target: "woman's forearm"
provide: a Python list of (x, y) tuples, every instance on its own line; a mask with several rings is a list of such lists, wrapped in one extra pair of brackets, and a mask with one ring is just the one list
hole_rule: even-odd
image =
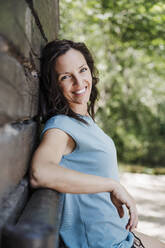
[(104, 192), (111, 192), (111, 199), (113, 203), (116, 207), (118, 211), (120, 217), (123, 217), (124, 212), (122, 206), (124, 204), (127, 206), (130, 216), (129, 220), (127, 224), (126, 228), (131, 231), (137, 226), (138, 221), (138, 217), (136, 208), (136, 204), (134, 200), (121, 184), (112, 179), (93, 175), (86, 174), (69, 169), (63, 167), (53, 163), (48, 162), (39, 166), (32, 165), (30, 182), (32, 187), (37, 188), (41, 187), (44, 188), (48, 188), (56, 190), (63, 193), (80, 194), (88, 194)]
[(115, 185), (115, 181), (111, 179), (93, 175), (86, 174), (60, 166), (56, 164), (52, 163), (49, 162), (43, 166), (38, 167), (37, 170), (32, 167), (31, 174), (31, 183), (32, 187), (44, 187), (49, 188), (65, 193), (82, 194), (86, 194), (104, 192), (110, 192), (114, 189)]

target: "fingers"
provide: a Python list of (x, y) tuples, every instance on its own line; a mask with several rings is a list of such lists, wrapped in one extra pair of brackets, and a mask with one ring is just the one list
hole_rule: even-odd
[(118, 213), (121, 219), (124, 215), (124, 211), (121, 201), (117, 199), (112, 195), (111, 194), (111, 199), (113, 203), (117, 209)]
[(117, 209), (120, 217), (121, 219), (124, 215), (124, 210), (122, 206), (119, 206)]
[(124, 213), (124, 211), (122, 207), (123, 204), (125, 204), (129, 212), (129, 216), (130, 216), (128, 223), (126, 227), (127, 230), (132, 231), (137, 227), (138, 221), (138, 217), (135, 200), (132, 197), (127, 191), (121, 184), (116, 184), (116, 186), (111, 193), (111, 199), (113, 203), (116, 207), (120, 217), (123, 217)]
[(138, 220), (138, 216), (137, 212), (136, 207), (130, 207), (129, 209), (129, 213), (130, 217), (128, 223), (126, 227), (127, 230), (132, 231), (136, 228), (137, 228)]

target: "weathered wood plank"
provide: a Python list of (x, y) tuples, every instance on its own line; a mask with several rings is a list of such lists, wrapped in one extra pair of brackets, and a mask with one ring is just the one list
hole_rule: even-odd
[[(37, 29), (36, 27), (34, 31), (35, 22), (34, 18), (26, 2), (27, 1), (17, 1), (17, 5), (14, 0), (4, 0), (6, 1), (1, 1), (0, 16), (1, 16), (0, 29), (0, 33), (3, 35), (14, 44), (23, 55), (28, 58), (32, 47), (34, 49), (31, 45), (33, 37), (34, 39), (36, 34), (37, 37), (40, 32), (39, 31), (37, 35), (36, 33)], [(44, 41), (44, 40), (41, 34), (40, 35), (40, 40)], [(32, 32), (36, 32), (34, 36)], [(37, 44), (40, 45), (40, 43)]]
[(1, 1), (0, 16), (1, 16), (0, 29), (0, 33), (10, 41), (12, 41), (13, 45), (18, 48), (20, 52), (24, 57), (29, 58), (30, 54), (39, 56), (40, 52), (41, 45), (45, 44), (48, 40), (56, 39), (59, 26), (58, 13), (59, 12), (58, 7), (58, 0), (42, 0), (38, 1), (27, 0), (17, 1), (17, 5), (14, 0), (7, 0)]
[(47, 37), (48, 41), (50, 41), (56, 38), (57, 38), (58, 31), (59, 27), (59, 6), (58, 0), (43, 0), (37, 1), (39, 0), (34, 0), (33, 2), (34, 8), (36, 11), (40, 20), (40, 22), (46, 37)]
[(13, 192), (10, 192), (10, 194), (6, 196), (0, 206), (1, 211), (0, 212), (0, 248), (3, 242), (1, 242), (2, 233), (4, 230), (4, 226), (8, 223), (13, 224), (17, 221), (19, 216), (27, 201), (28, 196), (29, 192), (28, 182), (27, 179), (23, 179), (20, 183), (14, 190)]
[[(37, 135), (36, 124), (33, 117), (37, 116), (38, 112), (38, 101), (39, 81), (37, 75), (40, 69), (39, 59), (42, 46), (48, 41), (57, 37), (59, 23), (58, 0), (22, 0), (20, 1), (6, 0), (1, 2), (0, 14), (1, 18), (0, 27), (0, 124), (0, 198), (0, 248), (1, 246), (1, 232), (3, 227), (6, 222), (10, 224), (4, 240), (2, 247), (28, 247), (32, 247), (32, 243), (35, 247), (56, 247), (58, 240), (58, 232), (62, 209), (62, 206), (59, 200), (59, 195), (55, 192), (43, 189), (41, 194), (35, 193), (32, 199), (28, 204), (24, 213), (17, 225), (14, 223), (24, 207), (28, 194), (28, 186), (27, 182), (20, 187), (20, 182), (25, 175), (27, 175), (29, 164)], [(36, 222), (42, 217), (42, 226)], [(32, 219), (36, 221), (34, 225), (28, 224)], [(38, 242), (37, 235), (40, 235), (40, 246)], [(37, 209), (39, 201), (42, 208)], [(32, 206), (34, 213), (30, 215)], [(27, 224), (23, 225), (26, 218)], [(26, 234), (23, 239), (21, 234)], [(35, 234), (36, 240), (32, 235)], [(49, 225), (50, 229), (46, 230)], [(34, 227), (32, 231), (30, 227)], [(23, 246), (21, 242), (25, 242)], [(54, 229), (56, 234), (54, 236)]]
[(31, 13), (29, 10), (25, 1), (17, 1), (16, 5), (15, 1), (9, 0), (4, 0), (6, 1), (1, 1), (0, 16), (1, 16), (0, 29), (1, 34), (2, 34), (8, 38), (8, 40), (11, 40), (16, 47), (19, 47), (20, 52), (26, 56), (27, 58), (29, 55), (30, 48), (29, 44), (29, 41), (31, 41), (32, 23), (32, 18)]
[(0, 128), (0, 156), (1, 160), (0, 167), (0, 201), (3, 201), (5, 195), (12, 191), (25, 175), (27, 171), (29, 164), (36, 137), (36, 122), (32, 122), (28, 124), (5, 125), (3, 128)]
[(35, 190), (27, 204), (25, 208), (21, 217), (16, 225), (10, 225), (6, 226), (5, 238), (7, 247), (12, 248), (23, 248), (21, 247), (27, 248), (31, 247), (32, 248), (59, 248), (59, 230), (61, 221), (63, 205), (63, 195), (53, 190), (47, 189), (39, 189)]
[(37, 115), (38, 109), (38, 78), (36, 78), (28, 72), (25, 73), (24, 69), (20, 63), (14, 58), (5, 53), (0, 53), (0, 62), (1, 66), (0, 73), (0, 125), (1, 125), (7, 122), (16, 121), (27, 119)]

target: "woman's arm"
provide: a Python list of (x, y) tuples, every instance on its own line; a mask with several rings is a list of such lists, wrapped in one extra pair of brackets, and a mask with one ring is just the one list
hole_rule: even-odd
[(130, 214), (130, 220), (127, 227), (129, 229), (134, 228), (137, 224), (137, 215), (135, 203), (133, 199), (124, 188), (119, 183), (112, 179), (98, 176), (81, 173), (77, 171), (69, 169), (59, 166), (59, 162), (61, 161), (62, 155), (66, 154), (73, 149), (73, 141), (69, 135), (62, 131), (58, 129), (49, 129), (44, 135), (41, 143), (38, 148), (34, 154), (32, 161), (30, 177), (31, 186), (35, 188), (42, 187), (49, 188), (65, 193), (80, 194), (85, 193), (89, 194), (92, 193), (107, 192), (111, 192), (111, 198), (119, 213), (120, 217), (124, 216), (123, 215), (123, 211), (122, 204), (125, 204), (129, 210)]
[(101, 192), (112, 191), (113, 181), (115, 184), (115, 181), (102, 177), (81, 173), (77, 171), (58, 166), (63, 154), (72, 149), (69, 147), (70, 143), (70, 139), (69, 135), (58, 129), (52, 129), (47, 131), (44, 135), (41, 143), (35, 153), (32, 160), (31, 171), (31, 183), (32, 187), (45, 187), (49, 188), (54, 189), (60, 192), (67, 193), (79, 194), (86, 193), (96, 193)]

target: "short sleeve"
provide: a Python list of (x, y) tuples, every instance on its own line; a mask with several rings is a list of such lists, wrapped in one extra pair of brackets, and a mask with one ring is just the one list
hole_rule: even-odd
[(72, 118), (65, 115), (56, 115), (47, 120), (43, 129), (41, 133), (40, 139), (41, 138), (42, 140), (43, 135), (47, 130), (55, 128), (59, 129), (70, 135), (75, 141), (76, 143), (78, 142), (74, 131), (77, 127), (77, 120), (75, 120)]

